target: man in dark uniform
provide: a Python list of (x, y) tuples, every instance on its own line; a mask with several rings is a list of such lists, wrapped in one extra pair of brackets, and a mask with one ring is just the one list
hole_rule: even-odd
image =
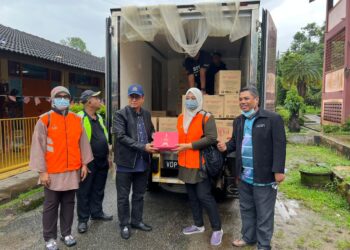
[(222, 62), (221, 58), (221, 54), (218, 52), (213, 53), (212, 62), (209, 67), (207, 71), (206, 89), (206, 93), (210, 95), (214, 95), (214, 91), (215, 77), (216, 73), (221, 70), (226, 70), (226, 64)]
[(206, 78), (207, 70), (211, 62), (211, 58), (209, 54), (205, 51), (204, 50), (200, 50), (195, 57), (187, 57), (184, 62), (183, 65), (187, 71), (189, 88), (194, 87), (196, 87), (201, 90), (204, 95), (206, 92)]
[(80, 99), (84, 106), (84, 110), (78, 113), (82, 117), (82, 121), (90, 143), (94, 158), (94, 159), (88, 166), (90, 173), (86, 179), (82, 182), (81, 181), (77, 194), (78, 233), (83, 233), (87, 231), (87, 222), (91, 216), (91, 220), (100, 220), (105, 221), (112, 220), (113, 216), (105, 214), (103, 211), (102, 204), (104, 196), (104, 191), (109, 168), (108, 155), (109, 151), (108, 140), (108, 133), (102, 117), (97, 112), (101, 106), (101, 102), (99, 96), (100, 92), (95, 92), (91, 90), (86, 90), (81, 95)]

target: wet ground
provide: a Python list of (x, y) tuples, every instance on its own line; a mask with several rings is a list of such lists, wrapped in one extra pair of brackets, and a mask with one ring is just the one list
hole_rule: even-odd
[[(132, 237), (128, 240), (121, 239), (116, 221), (116, 193), (113, 174), (110, 174), (107, 185), (104, 206), (106, 212), (114, 215), (114, 220), (110, 222), (92, 222), (87, 234), (79, 235), (76, 230), (76, 220), (73, 226), (73, 233), (76, 237), (78, 242), (77, 246), (70, 249), (155, 249), (159, 250), (168, 249), (233, 249), (230, 241), (240, 236), (240, 224), (238, 200), (227, 200), (219, 204), (220, 213), (223, 223), (224, 236), (222, 245), (218, 247), (211, 247), (209, 243), (211, 231), (206, 217), (206, 230), (203, 234), (187, 236), (181, 234), (182, 227), (190, 225), (192, 221), (189, 205), (186, 195), (182, 194), (176, 194), (165, 191), (154, 193), (147, 193), (145, 199), (144, 221), (152, 225), (154, 230), (150, 232), (132, 231)], [(348, 230), (340, 228), (322, 218), (317, 214), (305, 208), (295, 201), (285, 199), (280, 193), (276, 208), (275, 232), (273, 242), (273, 249), (350, 249), (346, 244), (350, 241), (350, 235)], [(8, 214), (5, 218), (0, 218), (0, 249), (44, 249), (44, 242), (42, 238), (41, 216), (42, 206), (29, 212), (17, 215)], [(60, 249), (66, 249), (60, 241)], [(255, 249), (253, 246), (245, 249)]]

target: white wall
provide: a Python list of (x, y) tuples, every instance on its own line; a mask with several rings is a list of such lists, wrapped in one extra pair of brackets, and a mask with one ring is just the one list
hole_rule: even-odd
[[(125, 107), (128, 103), (127, 90), (130, 85), (134, 83), (138, 83), (142, 85), (144, 89), (145, 95), (145, 102), (143, 107), (148, 110), (151, 110), (152, 102), (152, 57), (154, 57), (162, 63), (162, 78), (163, 94), (166, 90), (167, 82), (167, 64), (165, 60), (154, 50), (150, 46), (144, 42), (129, 42), (127, 43), (120, 43), (120, 49), (121, 51), (120, 58), (120, 106), (121, 108)], [(164, 100), (165, 103), (168, 100)]]
[(248, 36), (244, 38), (243, 42), (243, 50), (241, 54), (240, 62), (242, 74), (242, 82), (241, 86), (245, 87), (248, 83), (248, 79), (250, 67), (249, 62), (250, 64), (250, 47), (249, 43), (250, 41), (250, 37)]

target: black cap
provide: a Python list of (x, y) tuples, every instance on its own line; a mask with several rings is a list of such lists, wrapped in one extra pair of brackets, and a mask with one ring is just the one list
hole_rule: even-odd
[(100, 91), (96, 92), (95, 92), (91, 90), (86, 90), (83, 92), (82, 93), (80, 97), (81, 102), (85, 103), (86, 102), (92, 97), (94, 97), (100, 95), (101, 92)]

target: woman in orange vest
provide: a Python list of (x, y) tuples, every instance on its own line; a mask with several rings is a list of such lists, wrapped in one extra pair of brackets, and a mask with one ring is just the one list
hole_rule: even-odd
[[(223, 232), (216, 202), (211, 192), (211, 183), (209, 178), (205, 172), (201, 168), (200, 160), (202, 162), (202, 166), (206, 166), (204, 160), (200, 158), (200, 150), (211, 145), (216, 143), (217, 137), (217, 132), (214, 118), (209, 113), (205, 113), (202, 109), (203, 99), (202, 92), (197, 88), (190, 88), (186, 94), (185, 109), (183, 114), (178, 117), (177, 128), (179, 135), (179, 144), (177, 149), (178, 153), (179, 174), (178, 178), (184, 182), (186, 187), (192, 211), (194, 221), (194, 225), (184, 228), (182, 233), (189, 235), (197, 233), (201, 233), (205, 231), (203, 219), (202, 208), (207, 211), (213, 232), (211, 238), (211, 245), (220, 245), (222, 240)], [(204, 121), (204, 131), (202, 129)]]
[(69, 247), (75, 245), (76, 241), (71, 234), (71, 228), (74, 215), (75, 193), (79, 186), (80, 180), (84, 180), (88, 173), (87, 164), (93, 160), (93, 157), (89, 141), (82, 125), (81, 118), (77, 115), (69, 111), (70, 95), (69, 90), (62, 86), (57, 86), (51, 92), (52, 110), (40, 116), (33, 133), (29, 167), (34, 171), (38, 172), (40, 177), (40, 184), (44, 185), (43, 228), (43, 233), (45, 244), (47, 250), (55, 250), (59, 248), (56, 241), (57, 235), (57, 229), (58, 209), (60, 206), (60, 224), (61, 240)]

